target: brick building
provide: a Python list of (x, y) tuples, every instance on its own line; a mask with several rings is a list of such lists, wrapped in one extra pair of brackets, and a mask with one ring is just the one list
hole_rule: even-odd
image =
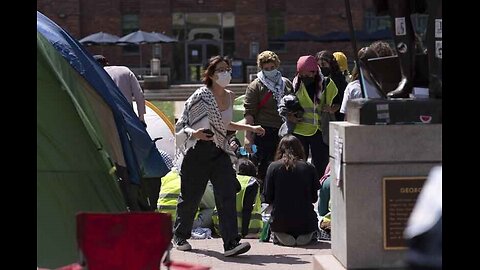
[[(149, 0), (37, 0), (37, 9), (62, 27), (76, 38), (80, 39), (90, 34), (101, 31), (121, 36), (137, 30), (161, 32), (177, 38), (179, 42), (160, 45), (144, 44), (139, 46), (120, 46), (116, 45), (88, 46), (87, 49), (94, 54), (102, 53), (114, 64), (126, 65), (132, 68), (148, 68), (152, 56), (160, 57), (163, 70), (167, 70), (172, 82), (198, 82), (201, 68), (210, 56), (218, 54), (228, 55), (236, 60), (233, 76), (237, 81), (248, 81), (247, 74), (252, 72), (252, 68), (246, 66), (255, 66), (256, 54), (267, 49), (275, 51), (282, 61), (282, 66), (287, 76), (293, 72), (295, 63), (300, 55), (312, 54), (325, 49), (345, 51), (351, 63), (353, 59), (351, 42), (318, 42), (312, 41), (296, 42), (292, 41), (278, 42), (277, 38), (291, 31), (302, 31), (318, 36), (334, 31), (349, 31), (344, 0)], [(375, 31), (389, 26), (388, 17), (380, 17), (374, 16), (371, 0), (350, 0), (352, 17), (356, 30)], [(358, 48), (364, 44), (358, 43)]]

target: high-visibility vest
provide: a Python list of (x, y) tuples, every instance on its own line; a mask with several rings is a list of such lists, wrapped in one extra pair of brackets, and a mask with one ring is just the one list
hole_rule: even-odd
[(157, 210), (158, 212), (171, 214), (172, 222), (175, 222), (176, 214), (176, 210), (177, 202), (181, 187), (180, 178), (178, 171), (171, 170), (168, 174), (161, 178), (161, 188), (158, 199), (157, 204)]
[[(166, 213), (170, 214), (172, 218), (172, 223), (176, 222), (175, 221), (176, 215), (176, 209), (181, 188), (181, 180), (178, 171), (172, 170), (166, 175), (161, 179), (161, 189), (159, 194), (159, 198), (157, 202), (157, 212)], [(213, 209), (215, 207), (213, 191), (211, 187), (207, 185), (201, 201), (200, 205), (204, 207)], [(201, 209), (199, 208), (194, 218), (197, 219)]]
[(317, 131), (317, 129), (322, 130), (320, 120), (320, 115), (321, 109), (325, 104), (332, 105), (334, 97), (338, 94), (338, 90), (333, 80), (329, 79), (327, 86), (320, 96), (320, 102), (317, 106), (311, 99), (308, 94), (308, 93), (302, 81), (299, 89), (296, 94), (298, 98), (301, 105), (305, 111), (303, 115), (303, 119), (295, 125), (293, 133), (305, 136), (310, 136), (314, 135)]
[[(261, 232), (263, 224), (262, 220), (261, 211), (261, 202), (258, 188), (255, 198), (254, 206), (252, 211), (248, 229), (248, 234), (255, 234), (259, 235)], [(245, 192), (248, 185), (252, 177), (244, 175), (237, 175), (237, 178), (241, 186), (241, 190), (236, 194), (236, 201), (237, 221), (238, 231), (241, 232), (242, 230), (242, 214), (244, 199)], [(217, 212), (215, 207), (214, 215), (213, 213), (212, 219), (216, 233), (220, 236), (218, 212)]]

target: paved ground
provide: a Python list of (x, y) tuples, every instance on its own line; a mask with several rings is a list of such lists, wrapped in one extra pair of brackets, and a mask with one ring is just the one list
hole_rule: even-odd
[(266, 243), (259, 242), (258, 239), (245, 239), (241, 241), (249, 241), (252, 247), (247, 253), (234, 257), (224, 257), (223, 252), (223, 243), (220, 237), (206, 240), (188, 240), (193, 248), (190, 252), (185, 252), (172, 249), (171, 254), (171, 259), (175, 261), (193, 263), (211, 267), (212, 270), (258, 270), (263, 269), (286, 270), (313, 269), (313, 255), (331, 254), (330, 241), (319, 241), (318, 243), (302, 247), (287, 247), (275, 245), (270, 242)]
[[(171, 259), (175, 261), (192, 263), (211, 267), (212, 270), (260, 270), (264, 269), (285, 270), (298, 270), (302, 269), (313, 270), (313, 255), (331, 254), (330, 241), (320, 241), (312, 245), (301, 247), (288, 247), (273, 245), (271, 241), (266, 243), (259, 242), (259, 239), (243, 239), (242, 242), (247, 241), (251, 244), (252, 248), (246, 253), (236, 257), (224, 257), (223, 252), (223, 243), (220, 237), (215, 239), (197, 240), (188, 240), (193, 248), (190, 252), (185, 252), (172, 249), (171, 254)], [(179, 102), (175, 102), (175, 117), (179, 117), (184, 105), (184, 101)], [(317, 209), (316, 203), (313, 209)]]

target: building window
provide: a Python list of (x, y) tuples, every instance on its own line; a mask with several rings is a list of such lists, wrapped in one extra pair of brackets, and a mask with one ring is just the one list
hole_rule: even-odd
[[(139, 18), (138, 14), (126, 14), (122, 16), (122, 34), (125, 35), (136, 31), (139, 30)], [(127, 54), (138, 54), (139, 52), (139, 46), (137, 45), (127, 45), (123, 46), (123, 52)]]
[[(382, 16), (376, 16), (373, 11), (365, 11), (365, 32), (374, 32), (379, 30), (388, 29), (392, 28), (391, 27), (390, 15)], [(415, 33), (422, 35), (426, 32), (428, 18), (428, 14), (421, 14), (415, 13), (417, 14), (411, 14), (411, 20)]]
[[(369, 33), (385, 29), (390, 29), (391, 22), (390, 21), (390, 16), (386, 15), (387, 16), (376, 16), (374, 11), (365, 11), (365, 19), (364, 17), (365, 25), (365, 31)], [(354, 30), (358, 30), (360, 29), (356, 29)]]
[(183, 28), (185, 25), (185, 18), (184, 13), (181, 13), (177, 12), (172, 14), (172, 24), (173, 28)]
[(250, 57), (251, 58), (256, 59), (258, 54), (259, 54), (259, 43), (257, 42), (250, 42), (250, 51), (249, 49), (250, 55), (249, 53)]
[[(376, 16), (373, 11), (365, 11), (365, 31), (371, 33), (380, 30), (387, 29), (391, 29), (391, 23), (389, 15), (383, 16)], [(428, 14), (422, 14), (416, 13), (410, 15), (411, 23), (412, 21), (412, 26), (414, 31), (421, 40), (422, 44), (425, 44), (426, 40), (426, 34), (428, 19)]]
[(268, 30), (268, 36), (269, 40), (268, 45), (269, 50), (271, 50), (277, 52), (284, 52), (286, 51), (286, 47), (284, 42), (272, 41), (269, 39), (273, 39), (281, 36), (285, 34), (285, 27), (284, 16), (281, 12), (275, 11), (268, 13), (268, 26), (267, 24)]
[(233, 13), (229, 12), (227, 13), (223, 13), (222, 16), (222, 28), (223, 34), (222, 32), (223, 42), (223, 55), (232, 57), (232, 59), (235, 55), (235, 16)]

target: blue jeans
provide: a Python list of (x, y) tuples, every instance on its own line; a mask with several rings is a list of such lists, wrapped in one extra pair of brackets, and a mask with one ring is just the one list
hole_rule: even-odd
[(322, 186), (319, 191), (319, 193), (318, 212), (320, 216), (325, 216), (329, 211), (330, 192), (330, 184), (332, 176), (329, 176), (324, 182)]

